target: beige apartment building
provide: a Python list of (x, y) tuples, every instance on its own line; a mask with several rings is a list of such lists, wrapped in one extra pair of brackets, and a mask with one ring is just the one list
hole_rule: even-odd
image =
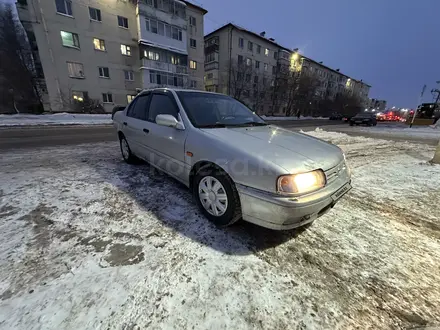
[(88, 99), (96, 100), (103, 104), (106, 111), (110, 111), (116, 103), (124, 105), (130, 102), (140, 89), (161, 86), (172, 86), (204, 89), (203, 79), (204, 75), (204, 32), (203, 17), (206, 10), (187, 1), (171, 0), (110, 1), (98, 0), (79, 1), (61, 0), (20, 0), (17, 4), (19, 17), (25, 29), (33, 40), (36, 66), (40, 68), (43, 74), (48, 97), (45, 103), (45, 110), (58, 111), (66, 111), (72, 103), (77, 105)]
[[(288, 67), (292, 70), (303, 71), (308, 71), (318, 78), (319, 84), (316, 97), (321, 99), (326, 98), (334, 99), (338, 93), (346, 92), (355, 93), (360, 97), (363, 103), (367, 103), (370, 86), (361, 80), (357, 80), (324, 65), (322, 62), (318, 62), (299, 54), (297, 49), (291, 50), (279, 44), (272, 38), (267, 38), (265, 32), (258, 34), (233, 24), (229, 23), (206, 35), (205, 40), (205, 90), (225, 93), (233, 96), (234, 65), (238, 63), (244, 63), (253, 67), (252, 76), (261, 75), (268, 82), (262, 85), (267, 89), (274, 86), (274, 82), (277, 78), (277, 70)], [(268, 97), (264, 104), (257, 107), (258, 113), (270, 113), (283, 115), (283, 105), (279, 104), (276, 109), (272, 108), (275, 103)], [(250, 94), (255, 86), (257, 81), (252, 81)], [(246, 97), (240, 99), (246, 100)]]

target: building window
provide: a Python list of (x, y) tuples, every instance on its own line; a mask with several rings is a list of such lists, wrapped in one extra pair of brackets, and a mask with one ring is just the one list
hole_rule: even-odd
[(107, 67), (98, 67), (99, 73), (99, 77), (104, 78), (110, 78), (109, 73), (109, 68)]
[(101, 16), (101, 10), (96, 8), (90, 7), (89, 6), (89, 11), (90, 19), (92, 20), (101, 22), (102, 21)]
[(105, 41), (101, 39), (95, 38), (93, 39), (94, 49), (96, 50), (105, 51)]
[(197, 81), (193, 80), (191, 80), (190, 83), (190, 87), (193, 88), (197, 88)]
[(88, 92), (78, 91), (72, 91), (72, 99), (75, 101), (79, 102), (83, 102), (83, 101), (88, 99)]
[(126, 45), (121, 44), (121, 54), (128, 56), (131, 56), (131, 47)]
[(264, 71), (268, 71), (268, 64), (266, 63), (264, 63)]
[(150, 51), (146, 51), (145, 49), (144, 53), (144, 57), (145, 57), (151, 60), (159, 61), (160, 59), (160, 54), (158, 52)]
[(102, 97), (103, 103), (113, 103), (113, 97), (111, 93), (102, 93)]
[(243, 38), (239, 38), (239, 47), (242, 48), (244, 47), (244, 39)]
[(134, 81), (134, 72), (129, 70), (124, 70), (124, 74), (125, 80), (130, 81)]
[(60, 13), (65, 15), (72, 16), (72, 2), (69, 0), (55, 0), (56, 7), (57, 13)]
[(177, 40), (182, 41), (182, 30), (176, 27), (173, 27), (165, 23), (152, 19), (147, 19), (145, 20), (146, 26), (146, 31), (148, 31), (152, 33), (161, 35)]
[(119, 27), (128, 28), (128, 18), (121, 16), (118, 15), (117, 17), (118, 21), (118, 25)]
[(246, 58), (246, 64), (247, 66), (251, 66), (252, 64), (252, 59), (248, 58)]
[(260, 68), (260, 61), (255, 61), (255, 68), (258, 69)]
[(192, 60), (190, 60), (190, 69), (196, 70), (197, 68), (197, 62)]
[(208, 73), (207, 75), (207, 79), (213, 79), (213, 73)]
[(272, 66), (272, 74), (276, 74), (276, 66)]
[(215, 61), (216, 60), (215, 55), (215, 53), (210, 53), (205, 56), (205, 61), (206, 63)]
[(61, 31), (60, 32), (62, 41), (62, 45), (67, 47), (80, 48), (79, 39), (78, 34), (69, 32)]
[(190, 45), (192, 48), (196, 48), (196, 40), (191, 38), (190, 41)]
[(269, 56), (269, 49), (267, 48), (265, 48), (265, 56)]
[(83, 64), (81, 63), (71, 62), (67, 62), (68, 71), (69, 77), (74, 78), (84, 78), (84, 73)]
[(192, 16), (189, 16), (189, 22), (191, 26), (196, 26), (196, 18)]
[(128, 94), (127, 97), (127, 102), (128, 104), (132, 102), (136, 96), (137, 95), (132, 95)]
[(257, 53), (260, 54), (261, 52), (261, 46), (259, 45), (257, 45)]
[(242, 64), (243, 62), (243, 56), (242, 55), (238, 55), (238, 64)]
[(151, 84), (162, 85), (170, 85), (179, 87), (183, 87), (183, 84), (184, 80), (182, 75), (177, 75), (175, 74), (150, 70), (150, 82)]
[(274, 59), (277, 59), (278, 53), (276, 52), (274, 52)]
[(249, 51), (253, 51), (253, 43), (250, 41), (248, 41), (248, 49)]

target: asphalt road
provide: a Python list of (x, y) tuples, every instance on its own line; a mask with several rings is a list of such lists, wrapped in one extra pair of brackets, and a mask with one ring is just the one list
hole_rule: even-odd
[[(59, 146), (66, 145), (112, 141), (116, 140), (116, 133), (112, 125), (99, 125), (85, 126), (65, 125), (63, 126), (10, 127), (0, 128), (0, 150), (8, 150), (22, 148), (31, 148), (51, 146)], [(332, 126), (331, 130), (352, 135), (389, 139), (398, 141), (407, 140), (435, 145), (438, 143), (436, 140), (430, 141), (423, 139), (405, 137), (405, 138), (382, 136), (376, 134), (372, 135), (367, 132), (354, 130), (347, 125), (339, 121), (321, 120), (301, 120), (299, 121), (273, 121), (272, 124), (298, 131), (300, 130), (307, 131), (316, 129), (318, 127)]]

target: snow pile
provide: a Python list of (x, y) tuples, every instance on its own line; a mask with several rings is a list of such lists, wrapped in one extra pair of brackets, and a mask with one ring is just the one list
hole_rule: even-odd
[(433, 154), (433, 147), (350, 136), (318, 129), (308, 134), (336, 143), (343, 149), (353, 173), (353, 190), (328, 213), (306, 230), (275, 232), (244, 223), (225, 229), (217, 229), (199, 213), (188, 190), (175, 181), (145, 165), (130, 166), (122, 162), (117, 143), (103, 143), (61, 148), (5, 152), (0, 159), (0, 286), (0, 323), (4, 329), (144, 329), (148, 328), (181, 329), (355, 329), (410, 328), (440, 324), (440, 274), (437, 267), (440, 256), (440, 218), (439, 197), (440, 167), (425, 164)]
[(22, 126), (33, 125), (31, 126), (40, 125), (89, 125), (110, 124), (112, 123), (111, 114), (84, 114), (62, 113), (57, 113), (55, 114), (36, 115), (28, 114), (0, 115), (0, 126)]
[(285, 116), (266, 116), (264, 115), (260, 117), (262, 118), (266, 121), (283, 121), (302, 120), (312, 120), (316, 119), (321, 120), (328, 120), (328, 117), (313, 117), (309, 116), (305, 117), (301, 116), (298, 120), (298, 117), (296, 116), (289, 116), (291, 117)]

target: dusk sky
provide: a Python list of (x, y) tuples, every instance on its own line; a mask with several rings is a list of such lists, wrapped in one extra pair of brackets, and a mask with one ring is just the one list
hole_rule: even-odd
[(432, 97), (430, 91), (440, 79), (440, 0), (270, 0), (198, 0), (193, 2), (200, 5), (209, 11), (205, 18), (205, 34), (230, 21), (255, 32), (266, 31), (266, 36), (275, 38), (278, 43), (290, 48), (299, 48), (302, 53), (335, 69), (340, 68), (342, 72), (357, 79), (362, 79), (371, 85), (370, 97), (388, 100), (388, 106), (415, 107), (423, 84), (428, 85), (424, 100), (431, 101)]

